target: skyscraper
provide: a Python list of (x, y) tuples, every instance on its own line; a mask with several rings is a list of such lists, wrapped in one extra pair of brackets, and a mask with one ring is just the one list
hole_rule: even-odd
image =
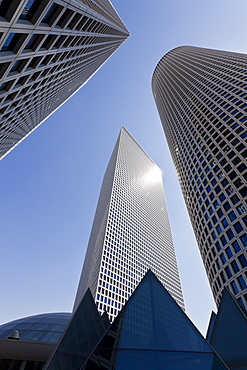
[(123, 42), (128, 36), (128, 32), (109, 0), (61, 0), (57, 2), (53, 0), (0, 0), (0, 119), (1, 123), (0, 144), (0, 159), (4, 156), (60, 106), (84, 84), (92, 76)]
[(152, 87), (154, 96), (178, 176), (186, 204), (215, 300), (219, 304), (224, 286), (227, 286), (242, 305), (247, 309), (247, 206), (246, 202), (247, 190), (246, 184), (247, 176), (247, 167), (246, 163), (247, 153), (246, 143), (247, 131), (247, 55), (221, 51), (186, 46), (177, 48), (167, 53), (159, 62), (153, 74)]
[(91, 291), (100, 313), (107, 311), (111, 320), (117, 316), (118, 312), (122, 307), (149, 268), (153, 271), (180, 306), (184, 308), (183, 300), (174, 249), (164, 194), (161, 171), (126, 130), (122, 128), (113, 152), (105, 174), (99, 198), (77, 294), (74, 307), (77, 307), (88, 287)]

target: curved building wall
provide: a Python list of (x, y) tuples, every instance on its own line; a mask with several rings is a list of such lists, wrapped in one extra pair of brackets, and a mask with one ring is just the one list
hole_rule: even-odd
[(246, 163), (247, 153), (246, 141), (247, 129), (247, 56), (235, 53), (186, 46), (175, 49), (166, 54), (159, 62), (154, 71), (152, 82), (153, 93), (179, 179), (185, 201), (214, 296), (218, 305), (224, 286), (228, 287), (242, 305), (247, 309), (247, 206), (246, 202), (247, 192), (247, 167)]
[(45, 314), (35, 315), (19, 319), (0, 325), (0, 338), (6, 339), (15, 329), (19, 332), (20, 340), (44, 342), (57, 343), (65, 329), (71, 317), (71, 313), (47, 313)]

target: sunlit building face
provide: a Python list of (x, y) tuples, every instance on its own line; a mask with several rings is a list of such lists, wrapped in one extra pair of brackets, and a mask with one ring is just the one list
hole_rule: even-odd
[(153, 271), (180, 306), (184, 308), (183, 300), (174, 249), (167, 211), (162, 180), (162, 172), (137, 143), (124, 127), (122, 128), (104, 177), (95, 217), (75, 303), (76, 308), (88, 286), (91, 290), (100, 313), (107, 311), (112, 321), (115, 317), (149, 268)]
[(247, 189), (246, 185), (247, 177), (247, 79), (246, 75), (247, 63), (247, 55), (192, 47), (178, 47), (165, 55), (159, 62), (153, 74), (152, 87), (154, 96), (178, 176), (186, 204), (216, 303), (219, 304), (222, 292), (225, 286), (235, 295), (240, 304), (247, 308)]

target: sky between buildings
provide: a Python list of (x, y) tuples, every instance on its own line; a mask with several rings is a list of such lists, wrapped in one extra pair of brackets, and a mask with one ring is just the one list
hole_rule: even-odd
[(242, 0), (126, 0), (114, 0), (113, 4), (132, 35), (84, 87), (6, 157), (0, 162), (0, 223), (1, 243), (0, 274), (1, 290), (0, 323), (26, 316), (46, 312), (71, 311), (104, 173), (121, 127), (125, 125), (128, 130), (162, 170), (169, 213), (187, 313), (198, 328), (205, 333), (211, 311), (215, 307), (176, 176), (151, 91), (151, 79), (154, 68), (161, 57), (172, 48), (182, 45), (191, 45), (245, 53), (247, 49), (247, 3)]

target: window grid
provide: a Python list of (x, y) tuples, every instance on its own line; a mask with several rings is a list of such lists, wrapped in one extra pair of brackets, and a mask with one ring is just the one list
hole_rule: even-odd
[(241, 298), (247, 309), (246, 292), (246, 254), (247, 240), (246, 231), (247, 219), (246, 188), (247, 172), (246, 160), (247, 154), (246, 146), (247, 128), (247, 79), (246, 74), (247, 56), (238, 54), (191, 47), (181, 47), (173, 50), (163, 57), (158, 64), (154, 72), (152, 84), (153, 92), (179, 178), (185, 200), (211, 286), (217, 305), (219, 302), (224, 286), (228, 286), (231, 292), (239, 299)]
[[(55, 1), (27, 1), (3, 0), (0, 5), (0, 75), (1, 79), (0, 92), (0, 107), (1, 137), (0, 158), (6, 155), (25, 136), (64, 102), (100, 67), (128, 36), (128, 31), (110, 3), (99, 1), (97, 6), (92, 0), (82, 1), (86, 6), (82, 8), (65, 0)], [(25, 106), (27, 117), (20, 119), (20, 114)], [(35, 96), (39, 96), (40, 106), (37, 100), (35, 105), (33, 100)], [(25, 121), (32, 121), (27, 126)], [(43, 104), (47, 103), (47, 109)]]

